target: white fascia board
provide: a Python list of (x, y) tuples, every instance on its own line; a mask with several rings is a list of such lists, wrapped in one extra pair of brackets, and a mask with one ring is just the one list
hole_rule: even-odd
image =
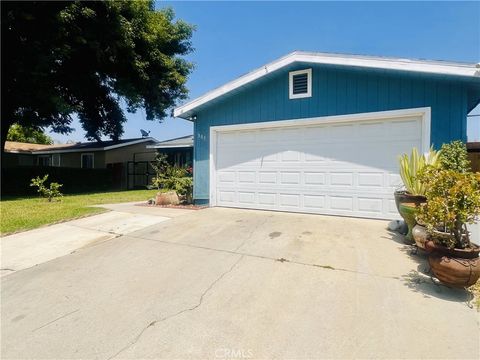
[(189, 144), (191, 145), (147, 145), (146, 148), (151, 149), (161, 149), (178, 148), (186, 148), (193, 147), (193, 145)]
[(37, 151), (32, 151), (32, 154), (38, 155), (62, 153), (66, 153), (85, 152), (90, 152), (101, 151), (105, 149), (103, 148), (96, 148), (76, 149), (72, 149), (64, 148), (66, 149), (52, 150), (47, 150), (41, 151), (43, 150)]
[(80, 149), (82, 148), (72, 149), (67, 149), (69, 148), (54, 150), (46, 150), (32, 151), (32, 154), (39, 154), (37, 155), (46, 154), (65, 153), (84, 152), (88, 152), (105, 151), (123, 147), (137, 144), (149, 141), (157, 141), (156, 139), (149, 137), (150, 138), (141, 139), (134, 141), (126, 143), (112, 145), (104, 147), (94, 148), (88, 148)]
[(234, 80), (199, 97), (185, 104), (174, 109), (174, 116), (179, 118), (183, 114), (192, 110), (212, 100), (262, 77), (269, 73), (296, 62), (323, 64), (345, 66), (380, 69), (404, 71), (456, 76), (471, 78), (480, 78), (480, 70), (479, 65), (455, 63), (436, 61), (385, 58), (348, 55), (298, 52), (294, 52)]
[(150, 141), (157, 141), (156, 139), (149, 137), (147, 138), (141, 139), (134, 141), (126, 143), (113, 145), (109, 146), (103, 148), (103, 150), (109, 150), (126, 146), (134, 145), (137, 144)]

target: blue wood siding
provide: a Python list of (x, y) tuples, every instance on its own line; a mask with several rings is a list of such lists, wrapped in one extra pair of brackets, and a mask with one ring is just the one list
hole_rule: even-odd
[[(466, 117), (469, 98), (466, 86), (460, 82), (418, 74), (417, 75), (330, 67), (319, 65), (306, 65), (298, 64), (293, 67), (283, 69), (247, 85), (241, 90), (209, 104), (197, 113), (194, 127), (195, 171), (195, 179), (194, 198), (198, 200), (209, 199), (209, 126), (315, 117), (423, 107), (431, 107), (431, 142), (436, 147), (455, 139), (466, 141)], [(312, 97), (308, 98), (290, 100), (288, 94), (288, 72), (312, 67)]]

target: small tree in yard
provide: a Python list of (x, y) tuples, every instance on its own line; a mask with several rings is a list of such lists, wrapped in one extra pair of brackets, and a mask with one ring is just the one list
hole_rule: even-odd
[(60, 192), (60, 188), (64, 185), (54, 182), (50, 183), (49, 187), (45, 187), (45, 183), (49, 176), (47, 173), (43, 178), (38, 176), (35, 178), (31, 179), (31, 183), (30, 186), (37, 187), (37, 191), (43, 198), (47, 198), (49, 202), (56, 198), (63, 196), (64, 195)]

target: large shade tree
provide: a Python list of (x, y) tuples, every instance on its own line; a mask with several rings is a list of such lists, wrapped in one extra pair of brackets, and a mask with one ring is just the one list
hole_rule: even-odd
[(177, 101), (186, 97), (187, 91), (185, 84), (193, 65), (182, 57), (192, 51), (191, 40), (193, 26), (175, 18), (172, 9), (155, 10), (153, 1), (95, 1), (53, 2), (2, 2), (1, 28), (2, 32), (2, 96), (1, 113), (2, 151), (9, 127), (15, 123), (26, 127), (40, 129), (50, 126), (55, 132), (66, 133), (71, 131), (72, 114), (77, 114), (88, 139), (100, 141), (103, 135), (117, 140), (122, 134), (126, 118), (122, 107), (131, 112), (144, 107), (147, 120), (161, 120), (167, 116)]

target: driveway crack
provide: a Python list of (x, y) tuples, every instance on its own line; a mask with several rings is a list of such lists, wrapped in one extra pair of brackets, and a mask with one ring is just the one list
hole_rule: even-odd
[(147, 329), (156, 325), (160, 323), (175, 317), (187, 312), (193, 311), (200, 307), (202, 304), (206, 295), (213, 289), (216, 284), (220, 281), (228, 274), (233, 271), (240, 262), (244, 257), (242, 254), (238, 259), (238, 260), (234, 262), (232, 266), (224, 272), (211, 283), (202, 293), (199, 298), (198, 303), (193, 306), (183, 309), (171, 315), (154, 320), (147, 324), (138, 334), (133, 340), (113, 355), (108, 358), (107, 360), (113, 359), (123, 352), (127, 350), (139, 341)]
[(81, 309), (76, 309), (76, 310), (69, 312), (58, 317), (32, 330), (32, 332), (34, 332), (43, 328), (47, 326), (52, 324), (53, 323), (62, 319), (75, 313), (79, 311)]

